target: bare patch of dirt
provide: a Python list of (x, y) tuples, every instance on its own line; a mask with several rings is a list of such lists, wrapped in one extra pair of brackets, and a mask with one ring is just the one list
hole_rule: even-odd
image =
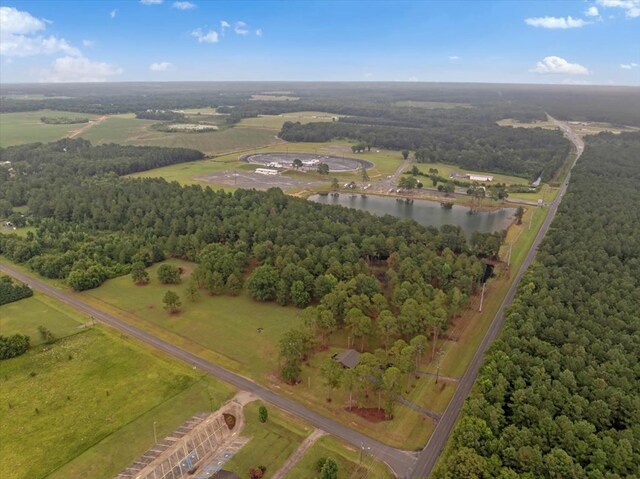
[(371, 422), (376, 423), (382, 422), (386, 420), (385, 413), (383, 409), (373, 408), (369, 408), (351, 407), (350, 410), (347, 406), (346, 410), (359, 416)]

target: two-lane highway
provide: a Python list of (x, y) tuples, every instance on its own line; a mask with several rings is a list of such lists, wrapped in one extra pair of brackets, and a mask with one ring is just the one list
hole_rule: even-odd
[[(426, 447), (421, 451), (414, 467), (408, 477), (415, 479), (420, 479), (429, 477), (454, 427), (463, 405), (477, 377), (486, 351), (490, 345), (497, 337), (504, 321), (504, 312), (514, 299), (520, 281), (528, 267), (532, 264), (538, 249), (554, 218), (560, 203), (567, 189), (570, 177), (570, 170), (556, 198), (551, 204), (547, 215), (533, 243), (497, 313), (465, 373), (459, 383), (454, 395), (441, 419), (438, 423)], [(584, 150), (584, 142), (565, 124), (549, 117), (565, 134), (574, 145), (576, 149), (576, 156), (571, 166), (572, 169)]]
[(0, 264), (1, 271), (27, 284), (33, 289), (52, 297), (92, 317), (96, 320), (119, 330), (137, 339), (154, 347), (244, 391), (249, 392), (274, 405), (306, 421), (315, 427), (342, 439), (358, 448), (364, 447), (377, 458), (387, 463), (399, 477), (405, 477), (415, 461), (415, 454), (390, 447), (342, 424), (336, 422), (290, 399), (284, 397), (244, 377), (203, 359), (187, 351), (154, 336), (89, 305), (82, 300), (80, 295), (60, 290), (39, 280), (6, 265)]

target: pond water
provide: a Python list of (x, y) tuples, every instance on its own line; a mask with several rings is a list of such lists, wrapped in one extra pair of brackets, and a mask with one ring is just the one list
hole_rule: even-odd
[(464, 231), (468, 238), (473, 231), (492, 232), (506, 229), (514, 219), (515, 208), (505, 208), (494, 211), (485, 211), (469, 214), (470, 209), (464, 206), (454, 205), (451, 209), (443, 208), (439, 202), (424, 200), (415, 200), (411, 204), (393, 197), (342, 193), (336, 196), (331, 194), (325, 195), (312, 195), (308, 200), (323, 204), (339, 205), (367, 211), (373, 214), (381, 216), (387, 214), (405, 219), (414, 219), (417, 223), (427, 226), (433, 226), (439, 228), (443, 225), (448, 224), (460, 226)]

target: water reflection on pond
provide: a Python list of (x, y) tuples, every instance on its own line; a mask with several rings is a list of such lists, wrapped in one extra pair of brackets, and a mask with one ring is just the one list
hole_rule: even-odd
[(512, 222), (516, 208), (505, 208), (494, 211), (483, 211), (469, 214), (470, 209), (464, 206), (454, 205), (450, 208), (443, 208), (440, 203), (426, 200), (414, 200), (408, 203), (399, 198), (369, 195), (343, 193), (338, 195), (333, 194), (313, 195), (308, 200), (319, 203), (337, 205), (364, 210), (376, 215), (389, 214), (401, 218), (412, 219), (423, 225), (438, 227), (447, 224), (460, 226), (469, 237), (473, 231), (492, 232), (506, 229)]

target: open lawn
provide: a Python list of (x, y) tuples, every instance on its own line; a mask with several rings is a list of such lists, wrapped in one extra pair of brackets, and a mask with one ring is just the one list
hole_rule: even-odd
[[(57, 477), (112, 477), (153, 443), (152, 417), (147, 417), (148, 423), (132, 425), (146, 413), (199, 384), (199, 376), (189, 368), (173, 360), (168, 360), (140, 345), (98, 328), (60, 340), (51, 346), (35, 348), (23, 356), (0, 362), (0, 405), (2, 409), (0, 451), (0, 475), (5, 478), (43, 477), (64, 466), (70, 471), (91, 471), (91, 474), (63, 473)], [(193, 405), (182, 406), (182, 402), (175, 402), (171, 408), (158, 416), (167, 421), (166, 432), (192, 414)], [(212, 399), (218, 404), (231, 395), (230, 387), (211, 384)], [(95, 445), (101, 453), (97, 455), (91, 450)], [(201, 400), (198, 411), (204, 406)], [(119, 444), (115, 451), (110, 448)]]
[(248, 471), (250, 467), (262, 466), (266, 467), (264, 478), (269, 478), (278, 470), (308, 435), (312, 432), (312, 428), (293, 417), (267, 404), (267, 409), (269, 414), (267, 422), (261, 423), (258, 418), (258, 409), (262, 402), (251, 402), (244, 407), (245, 425), (240, 435), (252, 438), (243, 448), (224, 465), (224, 469), (235, 472), (241, 477), (248, 477)]
[(372, 456), (354, 448), (330, 436), (325, 436), (317, 440), (285, 478), (287, 479), (312, 478), (320, 477), (315, 466), (320, 458), (333, 458), (338, 465), (338, 477), (353, 479), (389, 479), (394, 477), (384, 464), (375, 460)]
[[(299, 323), (298, 316), (300, 310), (290, 307), (284, 308), (274, 303), (259, 303), (244, 294), (237, 297), (223, 296), (210, 296), (203, 291), (200, 298), (193, 302), (183, 298), (186, 281), (179, 285), (164, 285), (158, 282), (156, 275), (158, 264), (148, 269), (151, 279), (150, 285), (134, 286), (129, 275), (107, 281), (102, 287), (82, 293), (101, 300), (138, 317), (151, 324), (187, 338), (205, 348), (216, 352), (223, 357), (232, 369), (262, 381), (269, 375), (277, 371), (278, 341), (282, 334)], [(183, 308), (179, 315), (170, 315), (163, 309), (162, 298), (167, 290), (176, 291), (182, 298)], [(195, 264), (171, 259), (170, 264), (177, 264), (190, 271)], [(260, 333), (257, 328), (263, 328)]]
[(0, 113), (0, 147), (5, 147), (22, 144), (36, 142), (50, 142), (67, 136), (74, 131), (87, 126), (87, 124), (69, 124), (65, 125), (47, 124), (41, 122), (40, 118), (44, 116), (49, 117), (81, 118), (97, 119), (97, 115), (73, 112), (45, 110), (30, 112)]
[[(529, 180), (519, 177), (483, 171), (477, 171), (462, 169), (454, 165), (439, 163), (415, 163), (419, 170), (425, 174), (428, 174), (429, 169), (433, 168), (438, 170), (438, 175), (446, 178), (450, 178), (451, 173), (454, 172), (461, 174), (466, 174), (489, 175), (493, 177), (493, 181), (489, 182), (489, 184), (498, 183), (505, 183), (506, 185), (519, 184), (529, 184)], [(430, 178), (423, 178), (423, 183), (430, 185)]]
[(32, 346), (41, 344), (42, 340), (38, 331), (38, 326), (43, 326), (49, 329), (56, 338), (61, 338), (81, 332), (85, 330), (89, 319), (76, 314), (72, 309), (61, 303), (35, 291), (34, 296), (0, 306), (0, 334), (6, 336), (19, 333), (30, 336)]
[(306, 112), (294, 112), (277, 115), (261, 115), (257, 117), (243, 119), (238, 126), (243, 127), (264, 128), (274, 130), (277, 134), (281, 129), (283, 124), (288, 121), (297, 122), (304, 124), (312, 122), (331, 122), (334, 118), (338, 118), (338, 115), (324, 112), (316, 112), (308, 111)]

